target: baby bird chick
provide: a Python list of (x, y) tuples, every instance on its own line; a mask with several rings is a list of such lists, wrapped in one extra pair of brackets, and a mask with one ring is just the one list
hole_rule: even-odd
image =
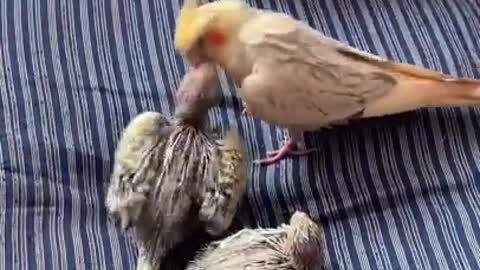
[(139, 247), (139, 256), (137, 269), (159, 269), (162, 259), (169, 250), (198, 230), (204, 230), (213, 235), (221, 235), (230, 225), (246, 187), (247, 171), (245, 150), (239, 134), (230, 129), (222, 140), (214, 140), (203, 125), (208, 109), (218, 104), (220, 98), (215, 66), (206, 63), (189, 71), (183, 79), (177, 92), (178, 104), (175, 114), (172, 120), (157, 112), (144, 112), (134, 118), (125, 129), (117, 147), (114, 166), (106, 198), (106, 207), (111, 216), (117, 217), (122, 232), (132, 227)]
[(246, 269), (253, 270), (319, 270), (323, 268), (323, 255), (322, 228), (308, 217), (305, 213), (299, 212), (295, 212), (290, 219), (290, 224), (273, 229), (244, 229), (222, 240), (214, 242), (204, 248), (188, 266), (186, 270), (221, 270), (225, 269), (234, 270), (242, 270)]

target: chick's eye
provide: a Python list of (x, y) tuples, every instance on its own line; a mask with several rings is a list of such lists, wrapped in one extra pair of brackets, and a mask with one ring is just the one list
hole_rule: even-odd
[(115, 225), (119, 223), (120, 219), (118, 212), (112, 212), (107, 215), (107, 216), (110, 221), (115, 224)]
[(226, 199), (228, 200), (231, 199), (231, 193), (227, 192), (223, 191), (225, 192), (222, 192), (222, 196)]

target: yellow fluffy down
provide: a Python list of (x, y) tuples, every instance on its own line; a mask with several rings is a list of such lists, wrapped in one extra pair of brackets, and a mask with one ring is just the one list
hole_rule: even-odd
[(185, 0), (184, 4), (180, 11), (177, 19), (177, 23), (175, 37), (175, 47), (181, 51), (187, 51), (192, 48), (192, 47), (199, 38), (200, 36), (204, 34), (208, 25), (211, 20), (210, 16), (207, 14), (199, 14), (198, 6), (197, 5), (196, 0)]
[[(198, 6), (197, 1), (195, 0), (185, 0), (184, 4), (181, 9), (177, 18), (177, 22), (175, 36), (175, 48), (182, 52), (185, 52), (191, 49), (201, 36), (205, 34), (212, 25), (214, 23), (219, 24), (228, 23), (229, 20), (234, 20), (236, 16), (240, 16), (247, 7), (244, 2), (236, 0), (221, 0)], [(224, 18), (224, 20), (215, 20), (220, 18)]]

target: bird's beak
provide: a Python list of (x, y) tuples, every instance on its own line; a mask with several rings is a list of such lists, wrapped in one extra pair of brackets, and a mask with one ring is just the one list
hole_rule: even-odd
[(120, 230), (121, 233), (124, 233), (131, 228), (133, 224), (132, 220), (126, 211), (122, 210), (119, 211), (109, 212), (108, 217), (110, 221), (114, 224), (117, 230)]
[(125, 214), (122, 213), (120, 216), (120, 229), (122, 233), (125, 233), (131, 226), (131, 221), (129, 217)]
[(121, 228), (121, 233), (125, 233), (126, 231), (130, 229), (131, 225), (131, 223), (127, 222), (128, 223), (124, 223), (122, 222), (121, 226), (120, 230)]
[(208, 58), (207, 58), (203, 49), (201, 45), (199, 45), (195, 46), (183, 54), (185, 58), (189, 63), (189, 64), (195, 68), (208, 61)]
[(192, 67), (196, 68), (201, 65), (202, 61), (201, 57), (197, 54), (196, 53), (188, 52), (185, 56), (186, 59)]

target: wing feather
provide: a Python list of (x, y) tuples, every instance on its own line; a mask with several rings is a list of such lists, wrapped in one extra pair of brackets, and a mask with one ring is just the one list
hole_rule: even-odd
[(356, 55), (354, 49), (341, 49), (340, 43), (325, 37), (312, 28), (284, 14), (264, 12), (248, 23), (239, 34), (239, 40), (244, 43), (251, 58), (255, 60), (256, 72), (266, 80), (274, 82), (265, 87), (257, 89), (249, 94), (256, 95), (256, 100), (269, 99), (269, 106), (258, 105), (254, 110), (267, 121), (274, 124), (286, 126), (301, 126), (305, 129), (315, 129), (330, 123), (351, 118), (362, 112), (368, 100), (385, 95), (396, 85), (396, 80), (392, 75), (382, 70), (381, 66), (372, 64), (371, 62), (382, 62), (381, 58), (373, 56), (369, 58), (366, 53), (353, 57), (344, 51)]

